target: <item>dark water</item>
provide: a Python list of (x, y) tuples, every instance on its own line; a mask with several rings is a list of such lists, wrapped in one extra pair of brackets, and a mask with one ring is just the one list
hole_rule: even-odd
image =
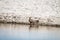
[(0, 23), (0, 40), (60, 40), (60, 28), (52, 27), (41, 26), (40, 25), (38, 29), (33, 27), (34, 28), (29, 29), (29, 25), (25, 25), (15, 24), (4, 24)]

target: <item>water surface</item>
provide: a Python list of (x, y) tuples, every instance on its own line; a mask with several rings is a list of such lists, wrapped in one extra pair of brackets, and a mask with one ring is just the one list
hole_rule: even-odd
[(39, 28), (34, 28), (33, 26), (30, 30), (29, 27), (29, 25), (25, 25), (17, 24), (6, 24), (0, 23), (0, 40), (60, 40), (60, 28), (53, 27), (47, 26), (39, 26)]

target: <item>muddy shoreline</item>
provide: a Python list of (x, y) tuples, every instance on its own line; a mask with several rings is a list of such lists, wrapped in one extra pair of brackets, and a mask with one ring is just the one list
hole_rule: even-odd
[[(5, 24), (15, 24), (26, 25), (30, 25), (30, 23), (25, 23), (27, 22), (23, 23), (25, 22), (0, 22), (0, 23)], [(56, 27), (60, 27), (60, 24), (51, 24), (39, 23), (39, 26), (45, 26)]]

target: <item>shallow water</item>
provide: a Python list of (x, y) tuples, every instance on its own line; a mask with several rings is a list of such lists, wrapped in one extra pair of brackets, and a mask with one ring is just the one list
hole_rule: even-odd
[(0, 40), (60, 40), (60, 28), (53, 27), (47, 26), (39, 26), (39, 28), (35, 28), (33, 27), (29, 29), (29, 25), (25, 25), (17, 24), (6, 24), (0, 23)]

